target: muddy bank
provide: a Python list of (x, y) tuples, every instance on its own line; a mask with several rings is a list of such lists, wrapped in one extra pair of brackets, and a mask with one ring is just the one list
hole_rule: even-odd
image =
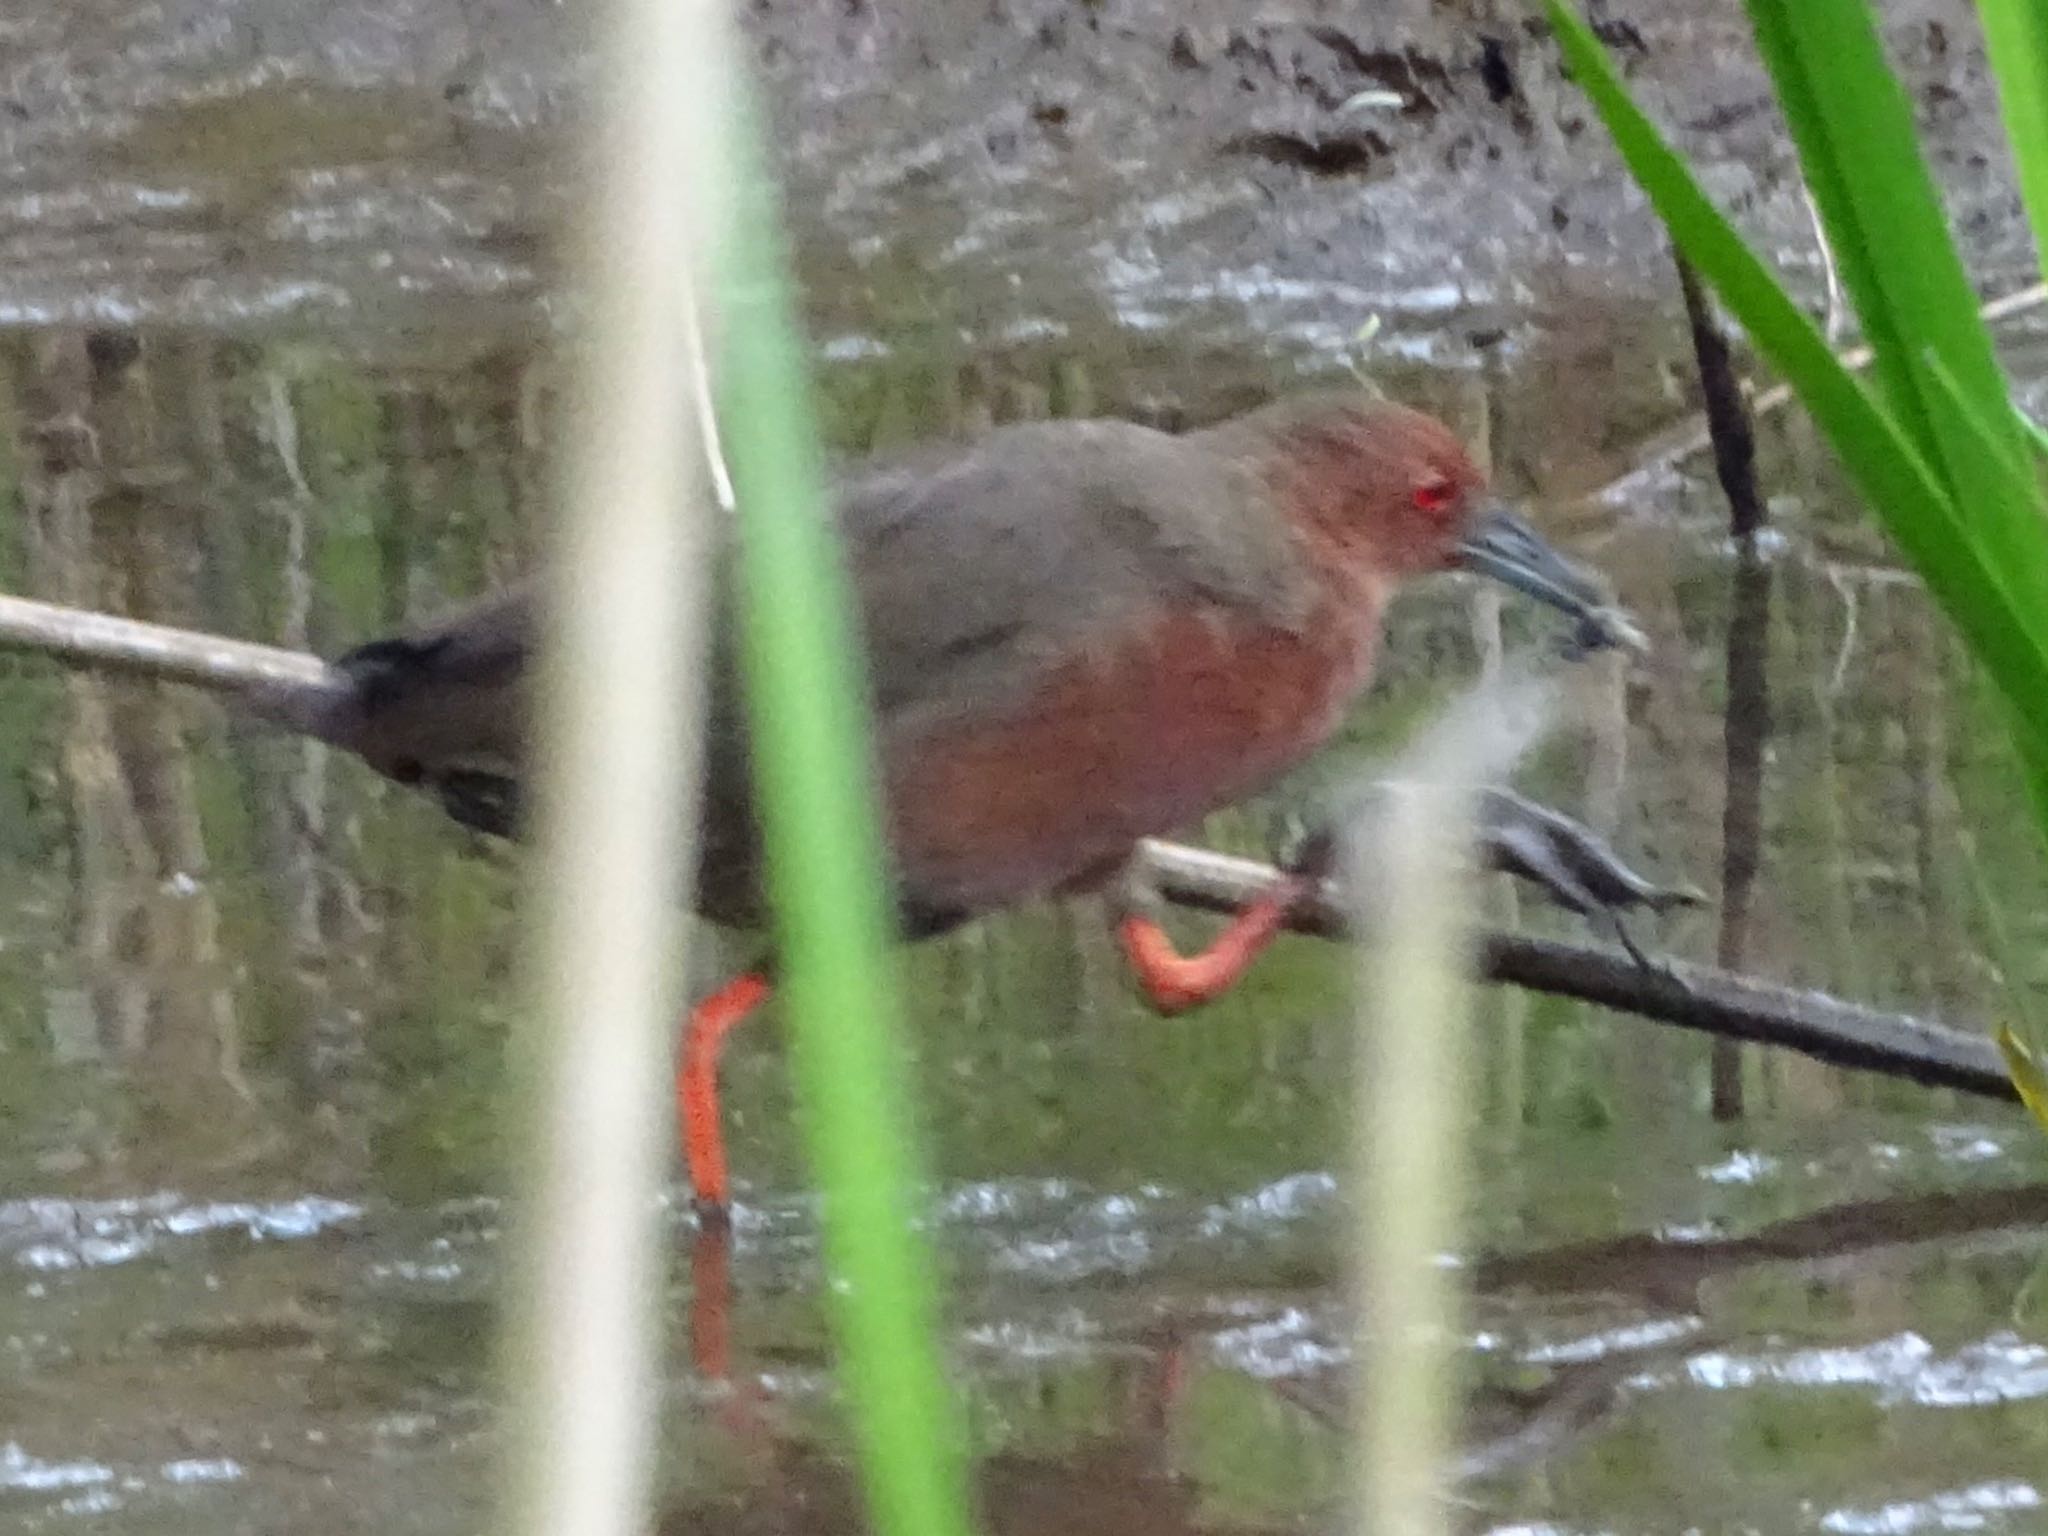
[[(1661, 240), (1534, 21), (1515, 5), (1286, 4), (1246, 9), (1220, 0), (1043, 0), (818, 6), (768, 0), (744, 18), (766, 81), (819, 336), (828, 356), (850, 358), (933, 332), (983, 342), (1171, 335), (1184, 356), (1250, 345), (1288, 357), (1339, 357), (1367, 315), (1383, 318), (1382, 351), (1451, 363), (1511, 341), (1533, 318), (1568, 327), (1621, 292), (1663, 303)], [(179, 0), (149, 8), (90, 0), (0, 21), (0, 324), (86, 319), (247, 327), (309, 324), (394, 346), (421, 332), (527, 332), (545, 323), (555, 232), (567, 197), (560, 145), (588, 68), (565, 9), (536, 0), (382, 0), (340, 8), (315, 0)], [(1813, 243), (1779, 127), (1735, 0), (1659, 0), (1595, 8), (1612, 48), (1728, 204), (1794, 274), (1812, 275)], [(1887, 6), (1887, 33), (1919, 103), (1937, 168), (1986, 285), (2010, 284), (2027, 261), (1973, 18), (1963, 0), (1912, 0)]]
[[(1230, 4), (1046, 3), (906, 12), (860, 5), (822, 36), (809, 7), (778, 5), (755, 12), (813, 253), (843, 245), (857, 272), (919, 241), (924, 286), (958, 285), (986, 325), (1027, 331), (1099, 302), (1127, 329), (1247, 329), (1289, 352), (1340, 352), (1369, 312), (1431, 353), (1488, 347), (1534, 308), (1561, 308), (1598, 291), (1663, 292), (1662, 239), (1575, 91), (1561, 79), (1554, 43), (1520, 6), (1261, 6), (1256, 22)], [(1611, 48), (1727, 205), (1795, 275), (1815, 272), (1813, 241), (1788, 148), (1737, 4), (1658, 3), (1595, 8)], [(1888, 36), (1922, 109), (1930, 151), (1988, 280), (2025, 265), (1974, 21), (1963, 4), (1892, 5)], [(864, 307), (887, 314), (887, 282), (875, 283)]]

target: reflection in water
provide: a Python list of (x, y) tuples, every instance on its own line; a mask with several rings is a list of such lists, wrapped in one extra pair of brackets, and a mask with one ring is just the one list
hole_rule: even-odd
[[(70, 948), (93, 1013), (99, 1050), (158, 1086), (140, 1133), (151, 1138), (164, 1128), (154, 1109), (173, 1104), (171, 1123), (205, 1131), (214, 1155), (229, 1153), (249, 1126), (250, 1089), (243, 1076), (241, 1021), (224, 970), (219, 907), (208, 881), (195, 762), (186, 739), (191, 700), (167, 689), (119, 687), (83, 673), (67, 676), (58, 762), (68, 798), (75, 869)], [(97, 332), (83, 337), (51, 337), (16, 354), (15, 378), (26, 431), (20, 481), (27, 573), (36, 590), (59, 600), (177, 624), (195, 617), (189, 562), (165, 558), (170, 547), (192, 544), (198, 531), (189, 508), (164, 493), (178, 472), (165, 466), (135, 341)]]
[[(1716, 958), (1721, 966), (1740, 972), (1751, 964), (1755, 892), (1762, 854), (1764, 806), (1764, 754), (1771, 727), (1768, 675), (1772, 567), (1760, 544), (1765, 534), (1759, 526), (1734, 531), (1735, 559), (1732, 573), (1726, 667), (1725, 786), (1722, 826), (1721, 906)], [(1716, 1120), (1738, 1119), (1743, 1111), (1741, 1052), (1732, 1041), (1716, 1041), (1713, 1053), (1711, 1107)]]
[[(292, 1529), (445, 1530), (489, 1496), (495, 1438), (477, 1403), (490, 1375), (490, 1305), (503, 1239), (494, 1202), (191, 1201), (164, 1196), (0, 1205), (0, 1252), (9, 1262), (0, 1326), (16, 1342), (3, 1378), (13, 1420), (0, 1441), (0, 1529), (68, 1513), (81, 1487), (102, 1490), (93, 1507), (139, 1530), (217, 1529), (226, 1509), (269, 1510)], [(2048, 1397), (2048, 1355), (2026, 1327), (1984, 1313), (1982, 1298), (2009, 1295), (2048, 1232), (2048, 1186), (1845, 1204), (1703, 1244), (1643, 1234), (1476, 1263), (1458, 1498), (1493, 1521), (1603, 1509), (1623, 1528), (1678, 1492), (1653, 1469), (1656, 1454), (1695, 1455), (1702, 1424), (1722, 1423), (1731, 1439), (1701, 1471), (1711, 1489), (1739, 1471), (1745, 1508), (1772, 1530), (1841, 1476), (1915, 1498), (1994, 1481), (2022, 1491), (2044, 1445), (2005, 1406)], [(1073, 1186), (1030, 1190), (960, 1184), (934, 1204), (955, 1284), (954, 1344), (990, 1529), (1026, 1533), (1097, 1529), (1109, 1518), (1144, 1532), (1301, 1529), (1333, 1520), (1343, 1485), (1348, 1324), (1331, 1280), (1273, 1272), (1268, 1254), (1340, 1249), (1341, 1207), (1266, 1188), (1208, 1201), (1155, 1195), (1147, 1220), (1161, 1240), (1117, 1273), (1074, 1283), (1007, 1262), (1018, 1249), (1096, 1219), (1112, 1197)], [(822, 1369), (827, 1360), (813, 1208), (802, 1200), (744, 1209), (733, 1232), (702, 1233), (680, 1212), (670, 1227), (691, 1279), (676, 1295), (672, 1449), (677, 1461), (661, 1529), (850, 1532), (864, 1528)], [(1873, 1414), (1913, 1415), (1915, 1441), (1867, 1460)], [(1734, 1213), (1753, 1188), (1701, 1179), (1711, 1220)], [(1841, 1175), (1834, 1167), (1770, 1186), (1782, 1198), (1812, 1199)], [(1769, 1453), (1781, 1424), (1798, 1426), (1794, 1458)]]

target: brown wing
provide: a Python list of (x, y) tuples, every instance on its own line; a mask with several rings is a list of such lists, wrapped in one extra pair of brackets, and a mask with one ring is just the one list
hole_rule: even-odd
[(1313, 593), (1298, 553), (1277, 521), (1246, 515), (1251, 488), (1240, 465), (1135, 424), (1105, 421), (1032, 424), (1006, 428), (942, 458), (858, 475), (841, 487), (838, 510), (860, 606), (881, 732), (916, 731), (1001, 707), (1035, 687), (1059, 667), (1169, 608), (1207, 605), (1292, 627), (1304, 621)]

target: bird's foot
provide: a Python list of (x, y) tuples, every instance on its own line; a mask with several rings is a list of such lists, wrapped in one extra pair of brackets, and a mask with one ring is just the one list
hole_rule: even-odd
[(1682, 986), (1668, 964), (1650, 957), (1639, 947), (1624, 918), (1632, 910), (1664, 911), (1673, 907), (1703, 904), (1705, 897), (1689, 887), (1661, 887), (1632, 870), (1604, 840), (1582, 824), (1510, 791), (1493, 788), (1481, 794), (1476, 831), (1486, 865), (1537, 885), (1556, 904), (1610, 928), (1619, 943), (1643, 971)]
[[(1476, 798), (1474, 834), (1484, 866), (1536, 884), (1553, 902), (1606, 929), (1643, 972), (1677, 986), (1685, 985), (1668, 964), (1648, 954), (1637, 941), (1626, 920), (1629, 913), (1703, 904), (1705, 897), (1689, 887), (1662, 887), (1631, 869), (1604, 839), (1582, 824), (1509, 790), (1488, 788)], [(1375, 784), (1339, 799), (1337, 814), (1307, 815), (1298, 808), (1283, 809), (1269, 824), (1268, 839), (1272, 860), (1285, 875), (1319, 883), (1336, 873), (1341, 826), (1357, 817), (1380, 813), (1384, 785)]]

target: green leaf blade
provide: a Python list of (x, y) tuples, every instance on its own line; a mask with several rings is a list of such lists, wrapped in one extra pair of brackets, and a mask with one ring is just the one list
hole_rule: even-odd
[[(2000, 688), (2019, 710), (2048, 697), (2048, 609), (2022, 608), (1978, 528), (1970, 524), (1902, 426), (1837, 359), (1811, 320), (1703, 192), (1684, 164), (1630, 97), (1600, 43), (1562, 0), (1545, 0), (1562, 49), (1633, 173), (1688, 258), (1713, 286), (1759, 347), (1797, 391), (1858, 485)], [(2031, 762), (2048, 766), (2048, 728), (2029, 728), (2022, 742)], [(1915, 391), (1953, 415), (1947, 398), (1915, 385)], [(2002, 393), (1996, 410), (2009, 421), (2011, 411)]]
[[(2008, 459), (2021, 454), (2020, 436), (2003, 407), (2008, 388), (1975, 293), (1948, 228), (1946, 211), (1918, 144), (1911, 102), (1889, 65), (1868, 0), (1745, 0), (1843, 275), (1876, 355), (1876, 372), (1899, 420), (1993, 555), (2005, 581), (2031, 607), (2048, 609), (2048, 510), (2038, 496), (1983, 498), (1980, 455), (1987, 426)], [(1940, 358), (1958, 389), (1931, 390), (1921, 361), (1929, 352)], [(1975, 422), (1957, 411), (1957, 396), (1970, 405)]]
[(2048, 278), (2048, 9), (2037, 0), (1979, 0), (1979, 10), (1989, 58), (1997, 81), (2000, 106), (2019, 177), (2023, 202), (2034, 230), (2038, 264)]

